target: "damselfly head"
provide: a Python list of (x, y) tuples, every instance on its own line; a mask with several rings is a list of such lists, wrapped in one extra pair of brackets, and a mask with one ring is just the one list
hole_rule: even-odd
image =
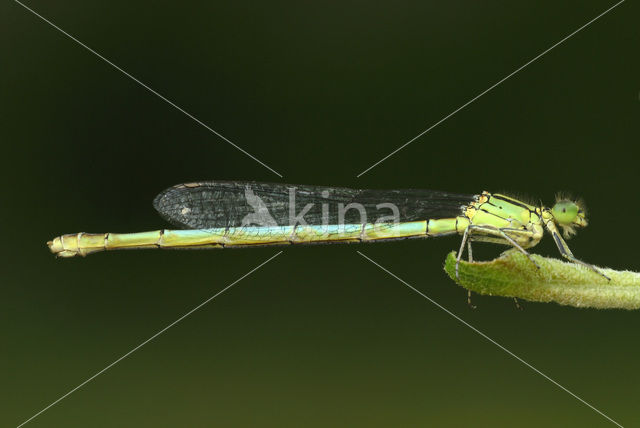
[(576, 228), (585, 227), (588, 223), (586, 219), (586, 210), (581, 201), (575, 201), (561, 197), (551, 209), (552, 214), (556, 223), (562, 228), (564, 237), (569, 238), (576, 233)]

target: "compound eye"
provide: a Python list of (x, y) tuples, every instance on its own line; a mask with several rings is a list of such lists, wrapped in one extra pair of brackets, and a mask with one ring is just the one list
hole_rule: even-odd
[(561, 225), (567, 225), (571, 224), (575, 222), (578, 216), (579, 209), (578, 205), (571, 201), (559, 201), (553, 206), (552, 211), (553, 216), (557, 222)]

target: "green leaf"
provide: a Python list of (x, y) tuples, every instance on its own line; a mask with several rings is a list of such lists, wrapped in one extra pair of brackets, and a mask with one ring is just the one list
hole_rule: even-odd
[(456, 253), (452, 252), (446, 257), (445, 270), (449, 276), (461, 286), (478, 294), (511, 297), (538, 302), (553, 302), (574, 307), (640, 309), (640, 273), (628, 271), (618, 271), (606, 268), (598, 268), (612, 279), (610, 281), (587, 268), (576, 264), (532, 254), (532, 258), (540, 265), (540, 270), (524, 255), (516, 250), (508, 250), (494, 260), (486, 262), (471, 262), (461, 261), (459, 265), (459, 278), (456, 278), (455, 268), (456, 262)]

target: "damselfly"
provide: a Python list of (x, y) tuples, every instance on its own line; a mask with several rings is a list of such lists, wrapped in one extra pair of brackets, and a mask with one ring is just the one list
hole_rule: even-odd
[(456, 194), (445, 192), (413, 189), (397, 190), (366, 190), (332, 187), (232, 181), (211, 181), (176, 185), (160, 193), (154, 200), (154, 206), (161, 216), (181, 229), (177, 230), (166, 229), (136, 233), (82, 233), (62, 235), (47, 243), (51, 251), (61, 257), (83, 256), (103, 250), (154, 248), (175, 249), (218, 248), (267, 245), (378, 242), (403, 239), (435, 237), (449, 235), (463, 235), (457, 258), (459, 263), (467, 244), (469, 260), (472, 260), (471, 241), (488, 242), (513, 246), (526, 255), (535, 264), (526, 249), (534, 246), (541, 240), (545, 229), (551, 234), (562, 256), (607, 277), (593, 266), (576, 259), (559, 232), (560, 227), (566, 239), (574, 234), (576, 229), (587, 225), (584, 209), (580, 203), (561, 197), (552, 208), (532, 205), (504, 195), (486, 192), (476, 195)]

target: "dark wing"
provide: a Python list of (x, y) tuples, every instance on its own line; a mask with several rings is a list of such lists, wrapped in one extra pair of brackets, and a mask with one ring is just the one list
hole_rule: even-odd
[(389, 218), (395, 214), (393, 207), (396, 207), (400, 222), (454, 217), (462, 213), (463, 207), (475, 200), (476, 196), (417, 189), (391, 190), (366, 190), (320, 186), (232, 181), (212, 181), (176, 185), (160, 193), (154, 200), (154, 207), (164, 219), (179, 227), (190, 229), (200, 229), (254, 225), (259, 226), (301, 224), (300, 217), (309, 225), (374, 223), (378, 220), (392, 222)]

